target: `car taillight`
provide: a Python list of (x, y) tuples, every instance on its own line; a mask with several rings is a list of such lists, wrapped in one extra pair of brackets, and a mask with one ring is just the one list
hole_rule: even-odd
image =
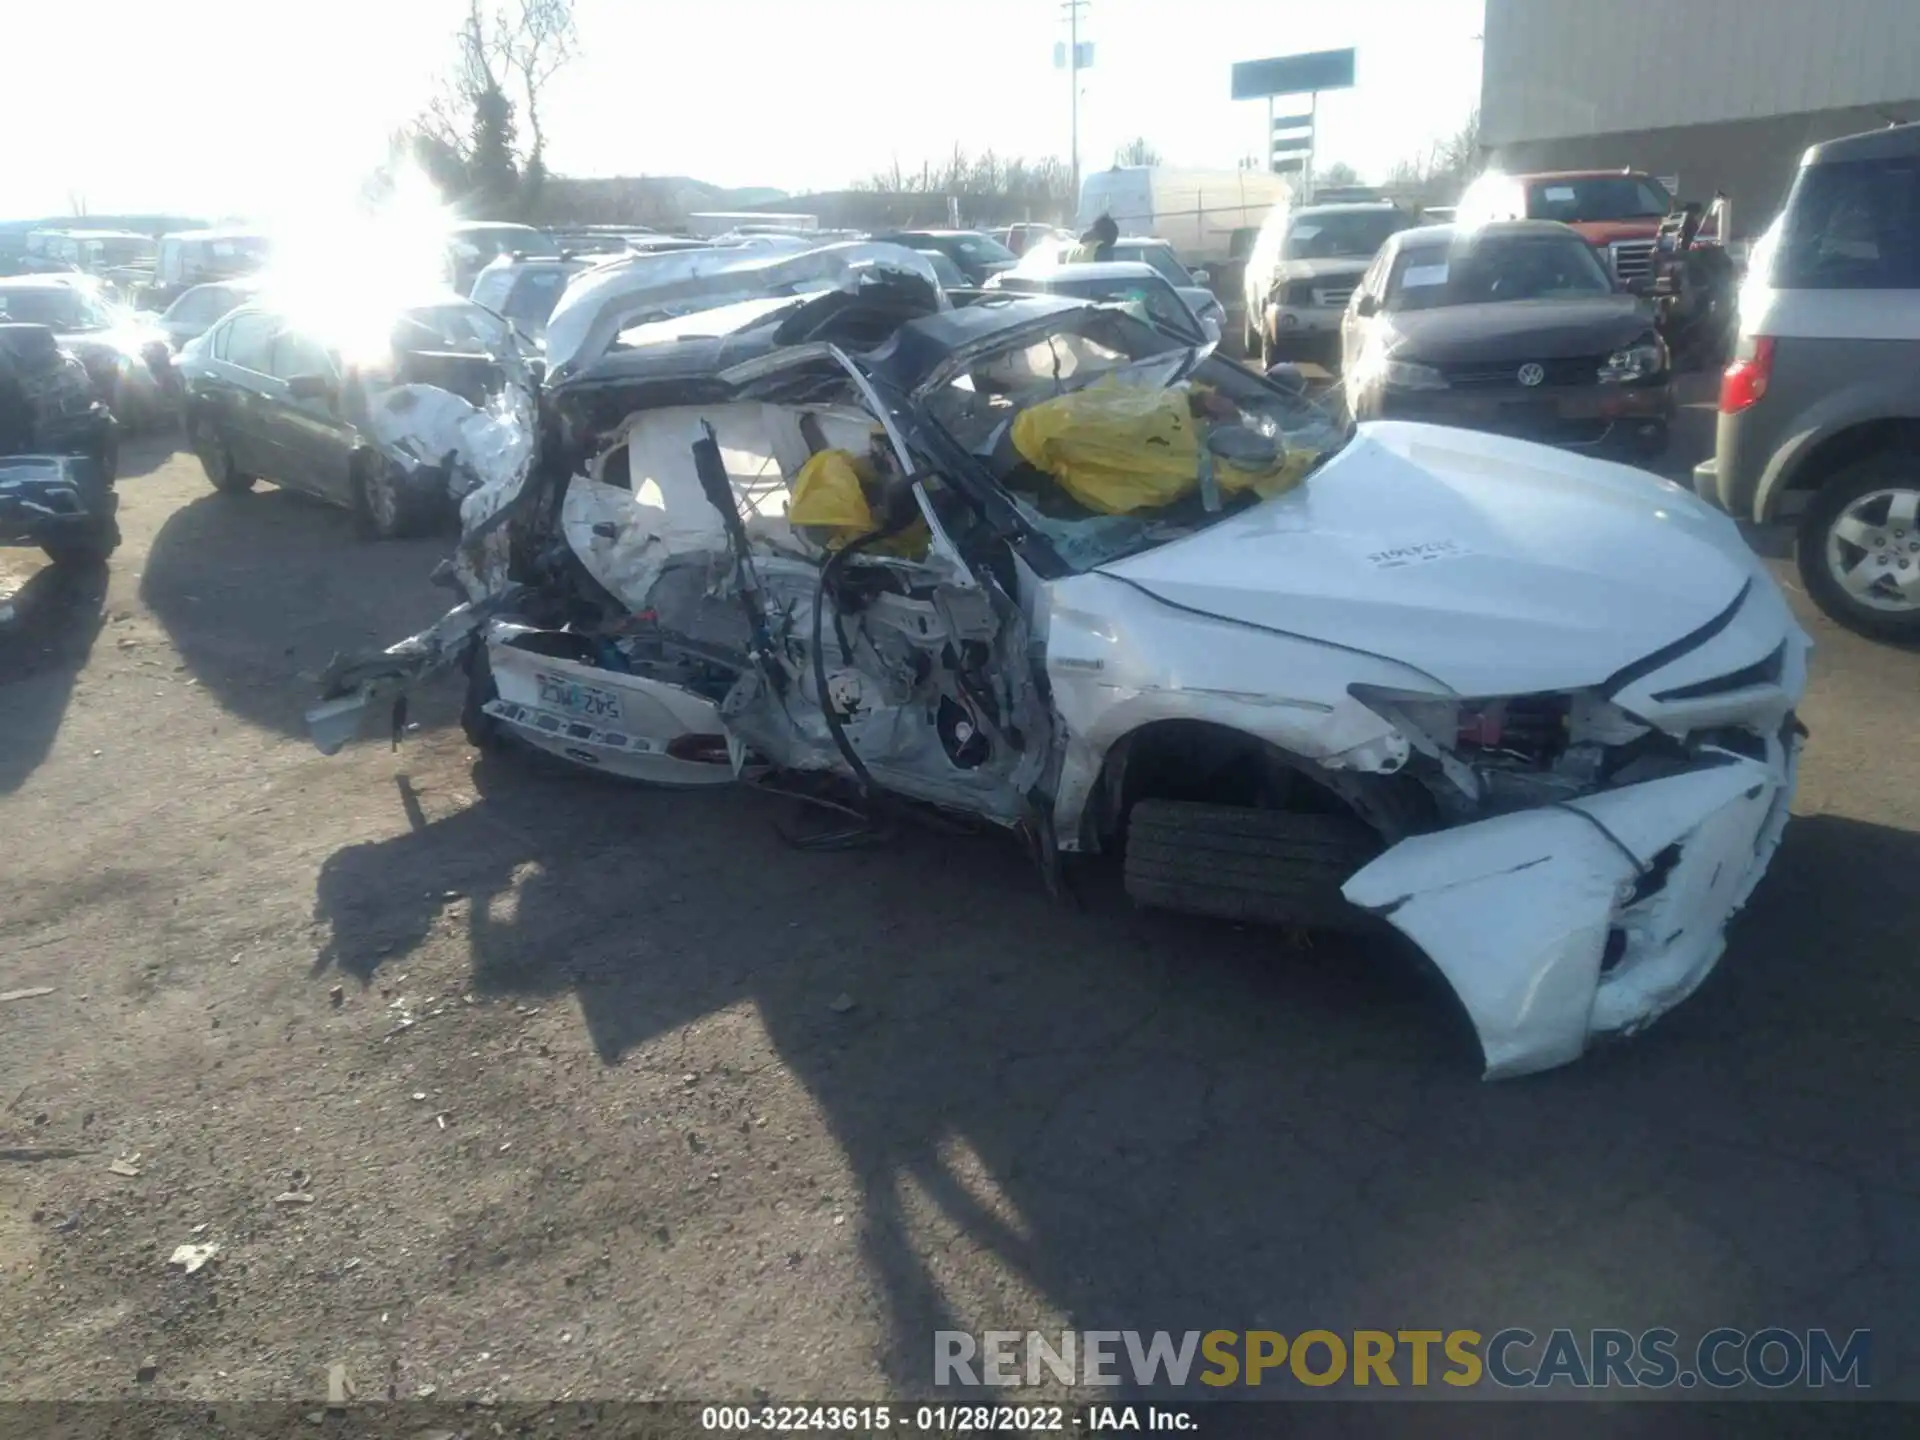
[(1763, 397), (1768, 387), (1776, 342), (1772, 337), (1760, 336), (1743, 339), (1723, 374), (1718, 407), (1721, 414), (1734, 414), (1749, 408)]

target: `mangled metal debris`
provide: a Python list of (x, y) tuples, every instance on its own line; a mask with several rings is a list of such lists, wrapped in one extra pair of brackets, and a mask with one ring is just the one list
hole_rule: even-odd
[(1640, 1028), (1697, 987), (1778, 840), (1791, 798), (1808, 641), (1731, 525), (1674, 487), (1637, 472), (1485, 435), (1396, 423), (1344, 430), (1295, 394), (1112, 308), (1008, 295), (954, 308), (913, 252), (867, 244), (793, 253), (650, 257), (588, 273), (553, 312), (537, 454), (507, 446), (462, 503), (463, 535), (447, 574), (466, 598), (438, 624), (378, 655), (337, 660), (310, 728), (330, 753), (377, 715), (435, 674), (465, 673), (467, 735), (483, 747), (511, 740), (614, 775), (689, 788), (755, 779), (833, 802), (858, 826), (888, 806), (912, 805), (1020, 831), (1051, 877), (1060, 852), (1124, 852), (1129, 890), (1141, 903), (1295, 925), (1374, 911), (1425, 949), (1474, 1020), (1491, 1077), (1570, 1061), (1594, 1035)]

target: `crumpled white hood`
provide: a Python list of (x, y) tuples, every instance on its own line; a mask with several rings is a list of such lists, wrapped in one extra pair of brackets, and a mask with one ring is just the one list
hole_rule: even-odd
[(1732, 522), (1680, 488), (1645, 472), (1520, 441), (1452, 428), (1384, 421), (1362, 427), (1352, 442), (1299, 488), (1194, 535), (1100, 568), (1172, 604), (1401, 661), (1464, 695), (1513, 694), (1590, 686), (1704, 626), (1730, 607), (1749, 583), (1769, 584)]
[(558, 378), (604, 354), (620, 332), (636, 325), (777, 294), (822, 292), (836, 288), (854, 289), (875, 272), (901, 273), (923, 281), (942, 306), (946, 303), (938, 278), (927, 258), (901, 245), (873, 242), (815, 245), (796, 240), (797, 251), (787, 243), (664, 252), (607, 262), (581, 274), (567, 288), (547, 324), (545, 342), (549, 374)]

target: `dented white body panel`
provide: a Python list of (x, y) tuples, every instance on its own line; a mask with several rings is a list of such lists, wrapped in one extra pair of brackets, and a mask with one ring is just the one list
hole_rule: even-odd
[(514, 642), (532, 632), (526, 627), (504, 622), (492, 625), (486, 637), (488, 665), (498, 694), (483, 707), (496, 723), (527, 745), (588, 768), (664, 787), (701, 787), (732, 783), (736, 777), (731, 765), (714, 760), (684, 759), (668, 753), (667, 745), (686, 736), (724, 735), (716, 705), (683, 689), (601, 667), (521, 649)]
[[(1785, 745), (1765, 763), (1736, 757), (1717, 767), (1405, 840), (1347, 881), (1343, 892), (1353, 904), (1382, 916), (1422, 948), (1452, 986), (1480, 1038), (1488, 1078), (1510, 1078), (1577, 1059), (1594, 1036), (1637, 1031), (1694, 992), (1725, 948), (1725, 928), (1765, 870), (1784, 828), (1792, 792), (1795, 754)], [(1672, 846), (1679, 850), (1657, 891), (1636, 902), (1633, 887)], [(1603, 970), (1611, 934), (1619, 931), (1617, 961)]]
[(546, 325), (545, 351), (550, 373), (559, 376), (604, 353), (618, 335), (636, 326), (782, 293), (801, 294), (858, 286), (863, 275), (882, 269), (913, 276), (940, 293), (939, 278), (926, 258), (905, 246), (861, 241), (820, 247), (798, 239), (779, 243), (638, 254), (605, 263), (581, 274), (568, 287)]
[(1678, 487), (1634, 469), (1481, 432), (1402, 422), (1369, 423), (1308, 485), (1189, 537), (1102, 568), (1184, 608), (1375, 655), (1393, 656), (1461, 695), (1505, 695), (1591, 686), (1707, 624), (1732, 604), (1755, 574), (1755, 561), (1731, 520)]
[(1044, 617), (1046, 668), (1064, 738), (1064, 761), (1054, 804), (1054, 828), (1063, 851), (1085, 849), (1082, 819), (1108, 753), (1117, 742), (1147, 725), (1167, 720), (1200, 720), (1259, 737), (1289, 753), (1332, 769), (1395, 770), (1408, 758), (1408, 744), (1393, 726), (1354, 699), (1347, 688), (1357, 682), (1396, 688), (1431, 684), (1427, 677), (1393, 661), (1217, 618), (1181, 611), (1110, 575), (1095, 572), (1040, 586), (1038, 608)]

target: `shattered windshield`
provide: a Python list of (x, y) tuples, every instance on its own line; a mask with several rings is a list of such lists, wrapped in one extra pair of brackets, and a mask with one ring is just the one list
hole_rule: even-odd
[(1026, 524), (1045, 539), (1067, 565), (1080, 572), (1182, 537), (1299, 483), (1309, 471), (1346, 441), (1346, 430), (1315, 404), (1279, 392), (1242, 367), (1141, 323), (1124, 312), (1092, 309), (1053, 316), (1047, 326), (1012, 331), (997, 345), (962, 352), (924, 396), (932, 419), (986, 467)]
[(1283, 249), (1284, 258), (1295, 260), (1324, 259), (1362, 259), (1372, 257), (1392, 234), (1413, 225), (1413, 217), (1396, 210), (1383, 209), (1340, 212), (1305, 212), (1295, 217), (1289, 225)]

